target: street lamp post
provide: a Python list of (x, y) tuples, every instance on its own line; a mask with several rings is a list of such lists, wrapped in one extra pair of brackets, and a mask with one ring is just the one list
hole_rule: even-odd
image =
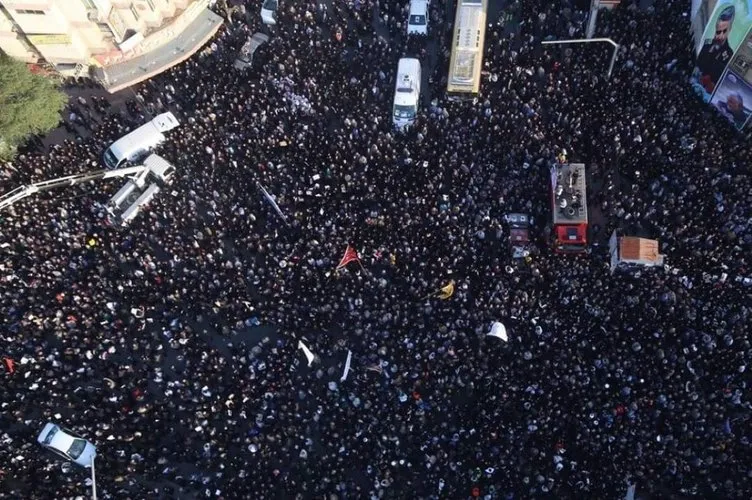
[(95, 500), (97, 499), (96, 486), (95, 463), (95, 459), (96, 455), (95, 454), (92, 458), (91, 464), (91, 468), (92, 490), (92, 499)]
[(610, 63), (607, 76), (610, 79), (615, 61), (618, 53), (619, 45), (610, 38), (592, 38), (590, 39), (581, 39), (559, 40), (546, 41), (540, 42), (544, 45), (555, 44), (566, 44), (589, 43), (595, 43), (602, 42), (609, 43), (614, 46), (614, 51)]

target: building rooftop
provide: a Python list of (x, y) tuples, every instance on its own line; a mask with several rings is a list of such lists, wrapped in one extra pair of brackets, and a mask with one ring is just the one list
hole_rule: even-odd
[(553, 195), (553, 221), (555, 225), (562, 224), (586, 224), (588, 220), (587, 208), (585, 164), (557, 164), (551, 168), (551, 179)]
[[(137, 57), (122, 62), (106, 65), (95, 70), (95, 74), (109, 92), (113, 93), (152, 77), (186, 60), (205, 44), (221, 26), (223, 19), (205, 7), (179, 34), (169, 41)], [(173, 29), (169, 27), (165, 30)]]

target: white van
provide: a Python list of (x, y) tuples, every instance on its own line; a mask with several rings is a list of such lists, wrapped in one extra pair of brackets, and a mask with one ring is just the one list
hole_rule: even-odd
[(103, 159), (105, 166), (112, 169), (121, 167), (128, 161), (134, 161), (145, 155), (149, 151), (165, 140), (163, 133), (171, 130), (175, 128), (180, 124), (172, 113), (167, 112), (157, 116), (149, 122), (136, 129), (114, 142), (103, 154)]
[(428, 18), (428, 0), (410, 0), (410, 6), (407, 27), (407, 33), (408, 35), (412, 34), (425, 35), (427, 34)]
[(414, 58), (401, 58), (398, 63), (393, 110), (393, 122), (396, 128), (402, 128), (410, 125), (414, 122), (417, 115), (420, 95), (421, 75), (421, 68), (419, 60)]

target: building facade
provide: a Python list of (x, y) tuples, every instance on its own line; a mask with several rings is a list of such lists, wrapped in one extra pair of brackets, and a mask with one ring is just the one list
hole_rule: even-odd
[[(115, 90), (142, 80), (168, 68), (190, 56), (214, 34), (223, 20), (208, 9), (209, 0), (0, 0), (0, 48), (10, 56), (28, 63), (47, 63), (63, 75), (97, 75), (106, 87)], [(137, 61), (148, 55), (152, 56), (149, 62)], [(167, 50), (172, 50), (175, 57), (167, 57)]]

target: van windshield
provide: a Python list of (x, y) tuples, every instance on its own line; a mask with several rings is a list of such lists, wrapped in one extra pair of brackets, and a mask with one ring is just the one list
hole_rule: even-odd
[(413, 119), (416, 115), (416, 106), (396, 105), (394, 107), (394, 116), (397, 118)]
[(422, 15), (411, 15), (409, 20), (409, 24), (412, 25), (417, 25), (421, 26), (426, 24), (426, 16)]
[(104, 156), (104, 160), (107, 167), (111, 168), (115, 168), (118, 164), (118, 160), (116, 157), (109, 148), (105, 151)]

